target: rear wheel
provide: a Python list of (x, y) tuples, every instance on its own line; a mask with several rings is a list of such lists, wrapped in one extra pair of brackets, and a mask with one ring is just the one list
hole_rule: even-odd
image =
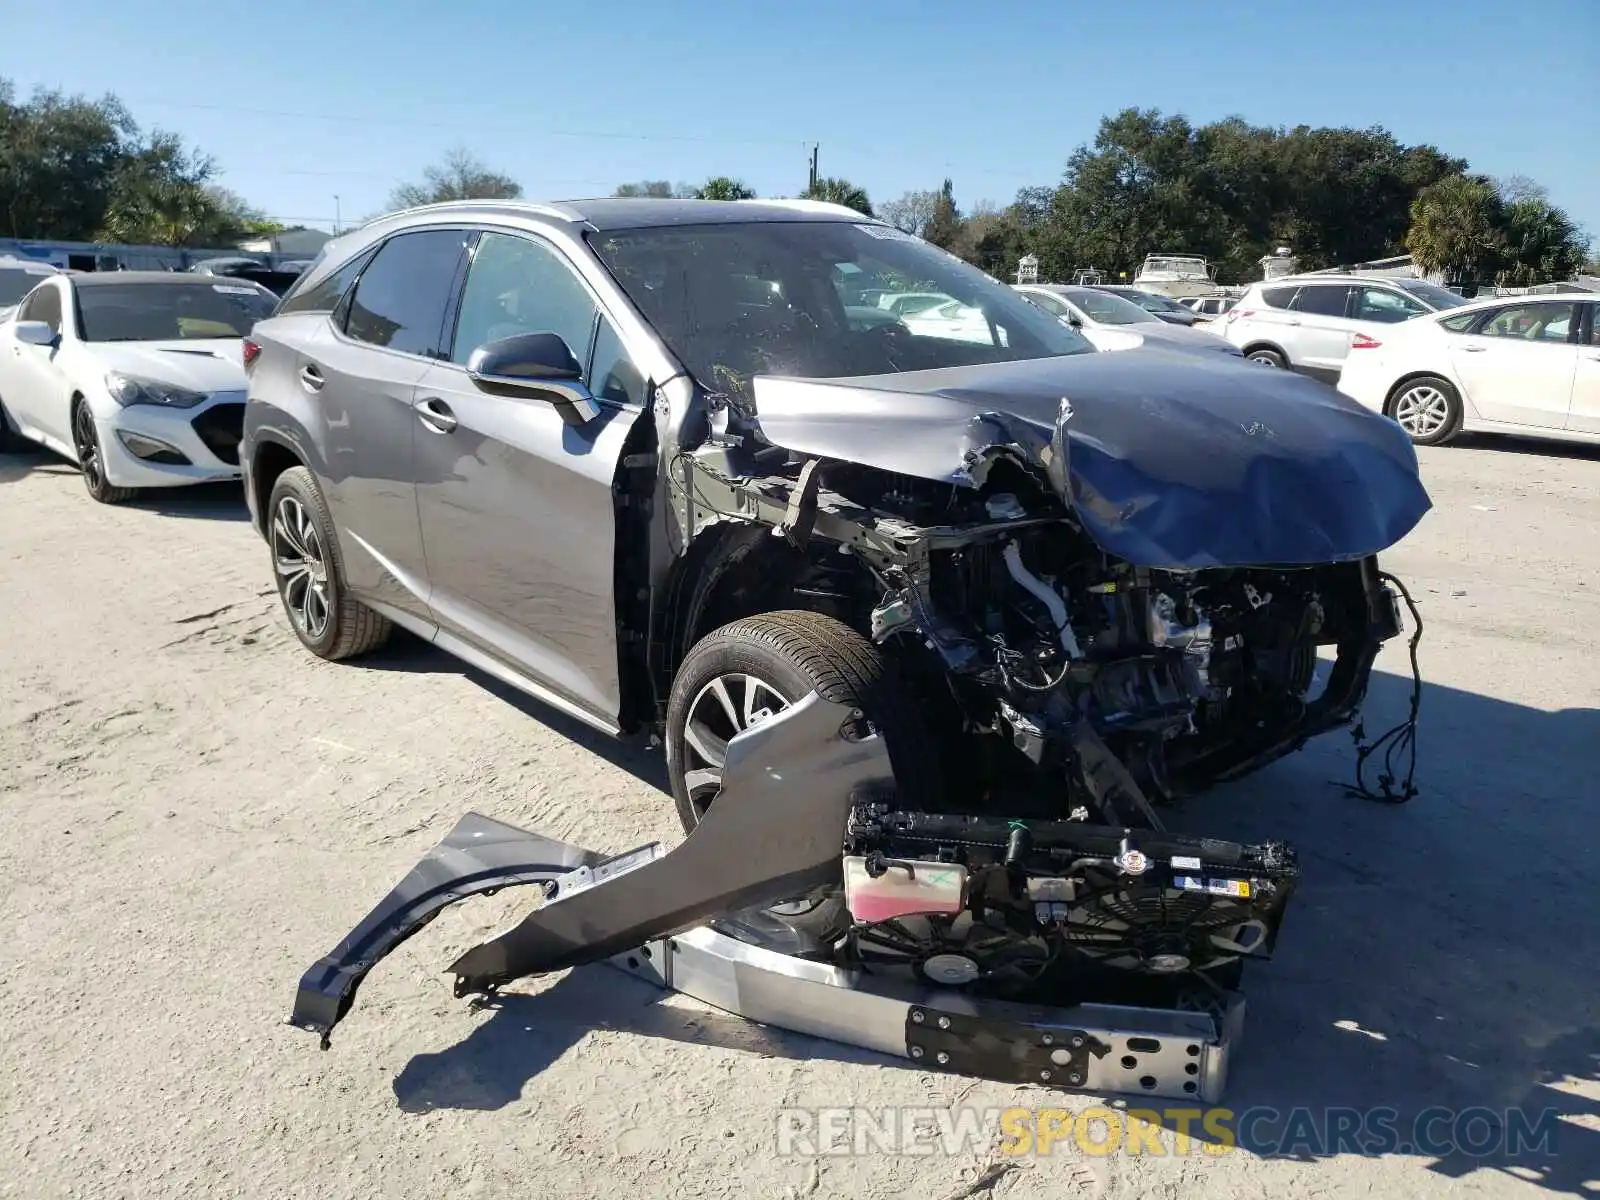
[(1264, 347), (1259, 347), (1250, 350), (1245, 356), (1248, 360), (1259, 365), (1283, 369), (1287, 368), (1287, 361), (1283, 354), (1276, 350)]
[[(871, 643), (839, 620), (806, 611), (781, 611), (736, 621), (706, 636), (691, 649), (677, 673), (668, 703), (666, 737), (669, 776), (680, 822), (687, 833), (699, 823), (719, 793), (727, 744), (735, 735), (786, 709), (814, 690), (827, 700), (858, 708), (885, 742), (901, 797), (916, 807), (938, 807), (941, 786), (936, 749), (912, 692)], [(765, 911), (795, 932), (823, 944), (849, 927), (849, 917), (836, 887)]]
[(392, 629), (389, 620), (361, 603), (345, 591), (333, 524), (325, 501), (309, 469), (296, 466), (281, 473), (272, 488), (267, 507), (267, 531), (276, 583), (284, 610), (300, 643), (322, 659), (339, 660), (370, 652), (388, 640)]
[(87, 491), (94, 500), (106, 504), (122, 504), (138, 495), (137, 489), (113, 486), (106, 478), (103, 454), (93, 413), (86, 401), (80, 399), (75, 402), (72, 412), (72, 430), (74, 447)]
[(1433, 376), (1424, 376), (1407, 382), (1393, 395), (1387, 412), (1417, 445), (1439, 445), (1451, 439), (1459, 429), (1461, 421), (1461, 403), (1456, 389), (1446, 380)]

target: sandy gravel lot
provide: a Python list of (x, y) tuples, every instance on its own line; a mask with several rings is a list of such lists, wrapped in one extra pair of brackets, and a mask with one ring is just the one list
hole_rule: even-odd
[[(604, 967), (517, 988), (492, 1012), (453, 999), (444, 966), (517, 906), (507, 895), (449, 912), (373, 974), (330, 1052), (283, 1023), (298, 979), (467, 808), (615, 851), (673, 828), (655, 759), (612, 746), (406, 638), (363, 665), (323, 665), (296, 646), (270, 592), (265, 553), (226, 488), (112, 509), (92, 505), (73, 470), (41, 454), (0, 459), (0, 1188), (4, 1196), (403, 1197), (632, 1195), (955, 1197), (975, 1183), (993, 1197), (1508, 1197), (1600, 1194), (1600, 816), (1600, 453), (1484, 442), (1423, 455), (1437, 509), (1385, 562), (1412, 585), (1427, 622), (1419, 801), (1391, 810), (1344, 797), (1350, 744), (1338, 735), (1255, 778), (1193, 804), (1177, 824), (1247, 838), (1286, 837), (1300, 846), (1307, 876), (1276, 962), (1252, 972), (1248, 1032), (1226, 1102), (1231, 1106), (1521, 1106), (1564, 1113), (1555, 1157), (1521, 1162), (1397, 1152), (1371, 1157), (1259, 1145), (1220, 1156), (1055, 1154), (995, 1164), (993, 1156), (777, 1158), (774, 1110), (781, 1104), (1060, 1104), (1064, 1094), (951, 1079), (671, 1002)], [(1403, 646), (1381, 659), (1371, 726), (1398, 712), (1405, 695)]]

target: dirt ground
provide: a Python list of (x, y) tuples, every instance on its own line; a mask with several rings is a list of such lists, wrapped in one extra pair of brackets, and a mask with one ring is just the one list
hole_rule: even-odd
[[(1436, 509), (1384, 562), (1411, 585), (1426, 619), (1418, 801), (1391, 809), (1345, 797), (1351, 744), (1336, 734), (1252, 779), (1191, 803), (1176, 825), (1247, 839), (1282, 837), (1299, 845), (1306, 876), (1275, 961), (1250, 972), (1248, 1026), (1225, 1102), (1232, 1110), (1391, 1106), (1404, 1120), (1431, 1105), (1561, 1113), (1554, 1157), (1343, 1153), (1258, 1139), (1226, 1154), (1000, 1156), (992, 1149), (940, 1156), (778, 1157), (775, 1110), (782, 1105), (1088, 1106), (1095, 1098), (937, 1076), (820, 1041), (762, 1030), (659, 994), (603, 966), (511, 989), (494, 1011), (452, 999), (446, 964), (520, 906), (510, 894), (450, 911), (376, 970), (328, 1053), (285, 1022), (297, 981), (468, 808), (609, 851), (673, 831), (657, 760), (613, 746), (408, 638), (361, 665), (325, 665), (298, 649), (272, 595), (265, 550), (248, 526), (236, 488), (175, 495), (116, 510), (93, 505), (72, 469), (42, 454), (0, 459), (0, 1159), (3, 1196), (403, 1197), (537, 1195), (1044, 1197), (1507, 1197), (1600, 1194), (1600, 955), (1596, 839), (1600, 781), (1600, 452), (1485, 441), (1423, 454)], [(1405, 647), (1395, 644), (1380, 659), (1368, 727), (1384, 728), (1406, 699)]]

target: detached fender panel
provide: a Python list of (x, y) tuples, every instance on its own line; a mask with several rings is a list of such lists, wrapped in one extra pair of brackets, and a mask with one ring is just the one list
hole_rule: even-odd
[(599, 855), (474, 814), (463, 817), (448, 837), (419, 863), (358, 927), (302, 977), (290, 1023), (320, 1034), (325, 1049), (334, 1026), (348, 1013), (361, 980), (383, 958), (450, 904), (508, 886), (533, 883), (552, 885), (545, 903), (512, 929), (468, 951), (451, 966), (458, 994), (490, 991), (514, 979), (593, 962), (743, 909), (780, 902), (838, 878), (851, 805), (867, 790), (893, 786), (892, 769), (881, 737), (864, 731), (854, 711), (812, 693), (790, 708), (738, 735), (728, 745), (723, 787), (700, 823), (670, 854), (650, 845), (616, 857)]
[(444, 908), (474, 896), (489, 894), (503, 887), (546, 882), (578, 868), (597, 864), (603, 856), (469, 812), (333, 950), (309, 969), (301, 979), (290, 1023), (320, 1034), (325, 1049), (333, 1027), (349, 1012), (361, 981), (379, 961), (428, 924)]

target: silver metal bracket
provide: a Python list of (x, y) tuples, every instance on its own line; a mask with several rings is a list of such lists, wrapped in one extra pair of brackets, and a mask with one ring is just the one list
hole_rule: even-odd
[(1017, 1083), (1031, 1082), (1064, 1089), (1217, 1102), (1225, 1089), (1229, 1062), (1241, 1034), (1246, 1001), (1238, 992), (1218, 992), (1214, 1004), (1189, 1009), (1087, 1004), (1058, 1009), (1017, 1004), (928, 989), (903, 989), (864, 973), (773, 952), (703, 926), (611, 957), (610, 964), (626, 973), (754, 1022), (907, 1059), (926, 1069)]

